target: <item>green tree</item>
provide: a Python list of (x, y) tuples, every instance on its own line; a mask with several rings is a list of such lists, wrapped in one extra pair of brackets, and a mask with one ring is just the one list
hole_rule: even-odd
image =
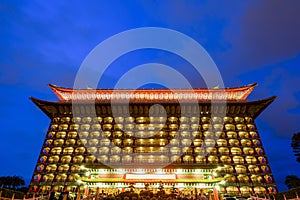
[[(292, 136), (292, 141), (291, 146), (293, 150), (294, 154), (296, 157), (297, 162), (300, 162), (300, 132), (296, 133)], [(295, 175), (287, 175), (285, 181), (285, 185), (287, 185), (288, 189), (299, 187), (300, 187), (300, 179)]]
[(291, 146), (293, 149), (294, 154), (296, 157), (297, 162), (300, 162), (300, 132), (296, 133), (295, 133), (292, 138), (292, 141)]
[(25, 184), (25, 182), (23, 178), (19, 176), (12, 176), (12, 188), (16, 189), (17, 188), (21, 186), (24, 186)]
[(285, 184), (286, 186), (287, 184), (288, 189), (290, 189), (300, 187), (300, 180), (297, 176), (293, 175), (288, 175), (287, 177), (286, 175)]
[(23, 178), (19, 176), (4, 176), (0, 177), (0, 187), (12, 189), (16, 189), (20, 187), (20, 186), (24, 186), (25, 184), (25, 182)]

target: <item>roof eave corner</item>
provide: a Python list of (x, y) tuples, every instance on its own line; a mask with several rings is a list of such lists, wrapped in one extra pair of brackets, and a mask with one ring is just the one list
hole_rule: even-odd
[(48, 85), (50, 88), (58, 98), (58, 99), (62, 101), (63, 100), (65, 100), (62, 94), (64, 92), (62, 91), (61, 91), (59, 87), (53, 84), (48, 84)]
[(241, 100), (246, 100), (249, 95), (251, 94), (254, 89), (254, 88), (258, 86), (258, 83), (252, 83), (254, 84), (250, 84), (248, 85), (246, 90), (244, 94), (242, 95)]
[(271, 96), (271, 97), (264, 99), (256, 101), (257, 104), (250, 107), (253, 107), (249, 110), (252, 110), (253, 114), (252, 112), (254, 118), (258, 117), (271, 103), (273, 103), (274, 100), (277, 99), (277, 96)]

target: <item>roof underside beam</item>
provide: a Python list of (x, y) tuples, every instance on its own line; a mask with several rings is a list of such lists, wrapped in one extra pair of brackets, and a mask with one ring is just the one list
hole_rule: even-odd
[(95, 114), (98, 116), (113, 116), (111, 115), (126, 116), (128, 115), (133, 116), (141, 116), (158, 115), (163, 113), (166, 111), (168, 115), (179, 116), (183, 115), (192, 116), (199, 114), (201, 115), (204, 114), (223, 115), (230, 116), (238, 115), (243, 116), (250, 116), (255, 118), (269, 105), (273, 102), (276, 97), (271, 97), (263, 100), (248, 102), (226, 102), (228, 103), (221, 102), (219, 103), (215, 102), (212, 104), (209, 102), (195, 104), (187, 103), (161, 103), (160, 106), (150, 110), (150, 107), (155, 104), (146, 103), (140, 104), (136, 103), (126, 104), (112, 104), (108, 103), (104, 104), (80, 103), (79, 102), (72, 105), (72, 102), (51, 102), (40, 100), (33, 98), (30, 99), (50, 118), (57, 116), (68, 115), (72, 115), (89, 116)]

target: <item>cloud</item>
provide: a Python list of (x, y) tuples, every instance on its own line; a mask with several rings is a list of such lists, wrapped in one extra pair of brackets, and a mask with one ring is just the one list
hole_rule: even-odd
[(237, 65), (250, 67), (252, 68), (256, 68), (263, 65), (267, 65), (287, 59), (293, 58), (300, 53), (300, 42), (299, 38), (300, 32), (300, 14), (299, 10), (300, 6), (300, 1), (296, 0), (285, 1), (277, 0), (271, 1), (259, 1), (248, 6), (243, 17), (239, 20), (240, 27), (239, 34), (231, 38), (232, 42), (233, 53), (230, 59), (234, 60)]

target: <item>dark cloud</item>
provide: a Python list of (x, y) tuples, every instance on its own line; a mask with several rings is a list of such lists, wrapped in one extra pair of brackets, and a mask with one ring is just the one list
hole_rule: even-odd
[(296, 55), (300, 53), (300, 41), (299, 37), (300, 33), (300, 1), (296, 0), (285, 1), (277, 0), (271, 1), (259, 1), (248, 6), (243, 17), (239, 20), (240, 26), (239, 34), (232, 38), (233, 48), (234, 53), (230, 58), (238, 64), (253, 68), (263, 65), (268, 65), (276, 62), (295, 57)]

